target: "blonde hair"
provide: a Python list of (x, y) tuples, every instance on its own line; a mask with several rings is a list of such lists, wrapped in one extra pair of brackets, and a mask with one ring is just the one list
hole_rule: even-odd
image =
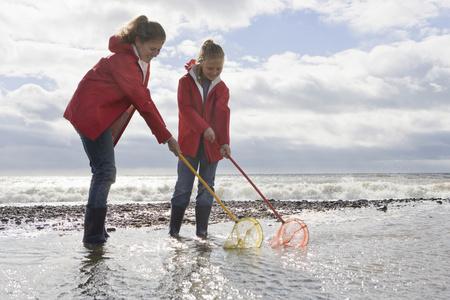
[(145, 14), (137, 17), (132, 20), (119, 31), (118, 36), (120, 36), (123, 42), (131, 44), (136, 42), (135, 41), (138, 36), (142, 42), (153, 40), (165, 41), (166, 37), (165, 31), (162, 26), (158, 23), (153, 21), (149, 21)]
[(224, 58), (225, 55), (223, 50), (221, 46), (215, 43), (214, 42), (213, 40), (209, 39), (205, 41), (201, 47), (201, 49), (197, 59), (198, 63), (201, 63), (206, 60), (220, 58)]

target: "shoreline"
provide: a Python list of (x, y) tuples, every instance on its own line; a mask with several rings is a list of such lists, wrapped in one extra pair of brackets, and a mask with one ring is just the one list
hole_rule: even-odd
[[(34, 228), (38, 230), (46, 229), (63, 230), (81, 230), (83, 225), (85, 205), (37, 205), (33, 206), (0, 206), (0, 230), (25, 227)], [(108, 231), (113, 231), (117, 228), (135, 228), (168, 225), (170, 218), (170, 203), (130, 203), (126, 204), (109, 204), (106, 222)], [(410, 199), (358, 200), (350, 201), (346, 200), (326, 201), (291, 201), (269, 200), (275, 209), (283, 216), (299, 214), (304, 210), (319, 211), (324, 211), (348, 208), (358, 208), (373, 207), (381, 211), (386, 212), (391, 204), (403, 205), (421, 202), (434, 202), (439, 205), (450, 203), (450, 199), (436, 198), (429, 199), (417, 198)], [(271, 219), (275, 218), (274, 214), (263, 200), (256, 200), (252, 201), (222, 201), (238, 218), (249, 216), (259, 219)], [(210, 224), (219, 223), (230, 220), (228, 216), (218, 204), (214, 203), (210, 217)], [(183, 224), (195, 224), (194, 202), (190, 204), (186, 211)]]

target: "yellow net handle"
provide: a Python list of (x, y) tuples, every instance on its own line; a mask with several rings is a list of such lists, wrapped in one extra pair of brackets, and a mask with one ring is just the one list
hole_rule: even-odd
[(223, 209), (227, 214), (234, 222), (238, 222), (238, 218), (225, 206), (217, 195), (196, 171), (192, 166), (181, 153), (178, 153), (178, 155), (185, 164), (191, 171), (195, 175), (208, 191), (216, 200)]

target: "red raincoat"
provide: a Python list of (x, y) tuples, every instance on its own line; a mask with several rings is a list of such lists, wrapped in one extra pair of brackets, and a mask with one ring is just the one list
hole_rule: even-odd
[(204, 105), (202, 99), (203, 90), (196, 78), (193, 68), (190, 68), (189, 72), (179, 80), (178, 93), (179, 123), (179, 127), (178, 140), (182, 153), (191, 157), (195, 157), (198, 151), (201, 139), (205, 130), (210, 127), (214, 130), (216, 137), (216, 141), (211, 143), (203, 139), (205, 153), (207, 158), (210, 163), (219, 161), (223, 158), (220, 152), (219, 145), (230, 144), (229, 130), (230, 116), (230, 110), (228, 106), (229, 96), (229, 91), (225, 83), (218, 78), (212, 82)]
[(143, 74), (138, 63), (138, 58), (130, 44), (122, 43), (119, 37), (113, 35), (109, 41), (109, 48), (114, 54), (100, 60), (82, 79), (66, 109), (64, 117), (70, 121), (79, 132), (90, 139), (94, 140), (108, 128), (112, 128), (114, 144), (116, 144), (136, 109), (145, 120), (160, 144), (167, 141), (171, 135), (151, 98), (150, 92), (147, 87), (150, 65), (148, 69), (145, 82), (143, 82)]

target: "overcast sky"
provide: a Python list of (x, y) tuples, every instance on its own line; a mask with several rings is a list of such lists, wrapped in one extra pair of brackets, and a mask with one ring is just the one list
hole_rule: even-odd
[[(191, 1), (187, 0), (135, 1), (69, 1), (1, 0), (0, 8), (0, 174), (89, 174), (89, 167), (79, 137), (62, 115), (80, 79), (101, 57), (109, 54), (107, 48), (108, 38), (133, 17), (143, 14), (163, 24), (168, 38), (159, 57), (152, 61), (149, 89), (172, 134), (177, 135), (177, 118), (176, 91), (178, 79), (184, 74), (184, 62), (195, 57), (202, 42), (209, 37), (224, 46), (226, 61), (222, 77), (230, 89), (231, 127), (231, 147), (234, 158), (249, 172), (282, 173), (359, 172), (450, 172), (450, 0), (444, 0), (352, 0), (265, 0)], [(176, 174), (176, 160), (164, 145), (159, 145), (141, 117), (137, 113), (116, 149), (116, 162), (119, 174)], [(218, 172), (235, 173), (228, 161), (222, 161)]]

